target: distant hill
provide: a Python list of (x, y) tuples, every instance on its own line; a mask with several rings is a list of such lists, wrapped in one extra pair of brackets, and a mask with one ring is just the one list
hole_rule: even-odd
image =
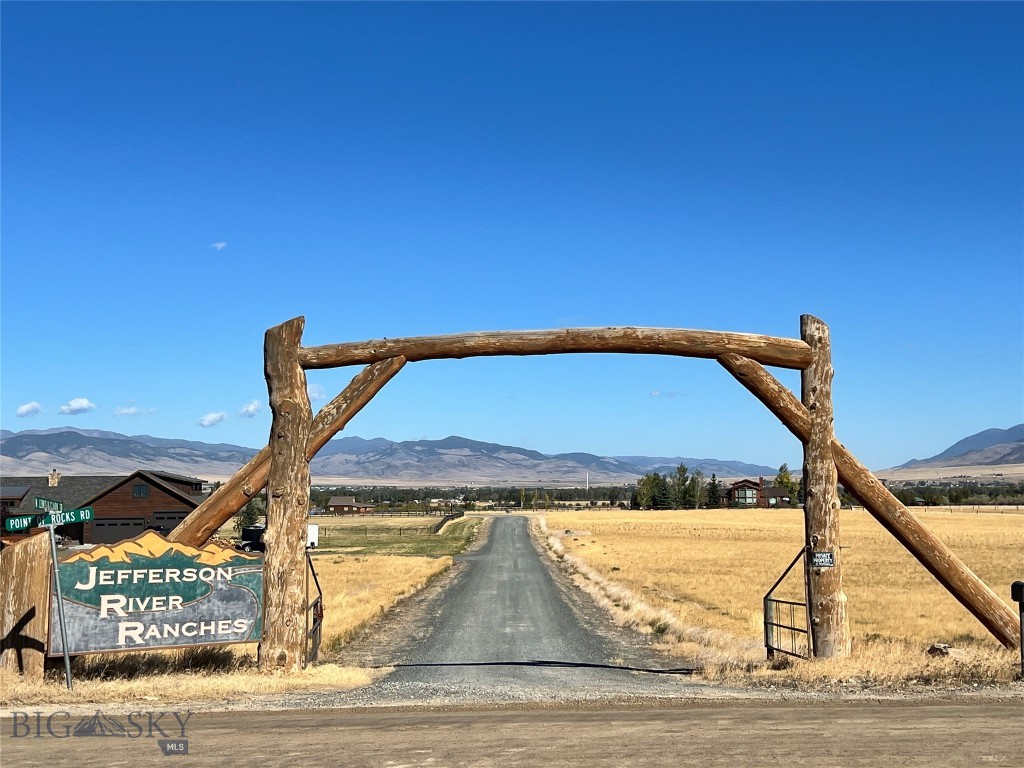
[[(344, 478), (359, 482), (437, 485), (474, 484), (510, 485), (514, 484), (583, 485), (589, 480), (590, 484), (631, 483), (649, 471), (672, 472), (681, 463), (710, 477), (713, 472), (721, 478), (775, 476), (775, 468), (734, 461), (672, 457), (603, 457), (582, 452), (548, 455), (533, 450), (453, 436), (438, 440), (396, 442), (381, 438), (366, 439), (352, 436), (332, 439), (310, 464), (313, 477)], [(69, 428), (4, 432), (0, 438), (0, 466), (4, 475), (44, 475), (52, 469), (68, 474), (118, 474), (140, 469), (155, 469), (206, 478), (229, 477), (258, 452), (254, 449), (230, 444), (214, 444)]]
[(898, 469), (953, 466), (986, 466), (1024, 463), (1024, 424), (1019, 424), (1008, 429), (988, 429), (960, 440), (938, 454), (927, 459), (915, 459), (900, 465)]
[(114, 474), (131, 472), (137, 469), (155, 469), (193, 476), (210, 475), (216, 477), (231, 475), (255, 454), (257, 450), (229, 444), (210, 444), (194, 441), (157, 438), (145, 435), (127, 436), (122, 434), (97, 430), (82, 430), (68, 427), (48, 430), (30, 430), (14, 433), (5, 431), (0, 441), (0, 466), (4, 475), (41, 475), (55, 469), (67, 474)]

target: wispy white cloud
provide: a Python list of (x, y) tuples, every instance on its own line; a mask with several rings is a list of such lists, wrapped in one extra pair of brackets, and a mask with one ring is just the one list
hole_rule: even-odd
[(649, 395), (656, 398), (660, 397), (669, 398), (674, 398), (679, 396), (681, 394), (677, 391), (662, 392), (658, 390), (652, 390)]
[(221, 251), (227, 247), (228, 243), (223, 241), (219, 241), (211, 244), (210, 248), (211, 247), (218, 251)]
[(309, 383), (307, 386), (308, 395), (311, 402), (315, 402), (327, 399), (327, 394), (325, 388), (321, 385), (313, 383)]
[(29, 417), (37, 415), (42, 411), (42, 407), (40, 403), (36, 401), (34, 401), (20, 405), (16, 410), (16, 417)]
[(225, 412), (211, 412), (203, 416), (198, 420), (197, 424), (202, 427), (207, 428), (212, 427), (220, 423), (226, 419), (227, 415)]
[(76, 415), (87, 412), (97, 407), (88, 398), (80, 397), (71, 399), (69, 402), (59, 407), (59, 413), (67, 415)]
[(248, 418), (254, 418), (261, 409), (261, 405), (258, 400), (254, 399), (242, 407), (239, 412), (239, 415)]
[(141, 408), (133, 404), (128, 406), (119, 406), (114, 408), (113, 414), (115, 417), (120, 416), (127, 416), (148, 415), (156, 412), (157, 408)]

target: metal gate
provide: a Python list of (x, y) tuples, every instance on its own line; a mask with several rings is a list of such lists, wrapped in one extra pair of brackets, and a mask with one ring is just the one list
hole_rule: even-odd
[(805, 659), (810, 657), (809, 619), (806, 597), (806, 584), (803, 579), (805, 601), (800, 602), (772, 597), (795, 566), (805, 558), (807, 550), (804, 546), (783, 573), (764, 596), (763, 600), (765, 645), (768, 659), (772, 659), (776, 652)]
[(321, 639), (324, 612), (322, 591), (310, 556), (307, 551), (306, 558), (307, 565), (306, 572), (306, 618), (305, 663), (310, 664), (317, 660)]

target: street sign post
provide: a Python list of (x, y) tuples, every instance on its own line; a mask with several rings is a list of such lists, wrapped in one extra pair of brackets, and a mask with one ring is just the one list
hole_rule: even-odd
[(57, 595), (60, 630), (63, 644), (66, 681), (68, 689), (73, 690), (70, 660), (70, 655), (68, 651), (66, 621), (61, 587), (58, 570), (58, 556), (56, 543), (55, 524), (51, 523), (46, 526), (49, 531), (49, 537), (51, 545), (52, 563), (52, 575)]
[(51, 526), (49, 525), (57, 526), (83, 522), (89, 522), (93, 520), (94, 516), (94, 511), (93, 507), (83, 507), (85, 508), (67, 511), (53, 511), (49, 513), (43, 521), (42, 525)]
[(34, 500), (35, 508), (48, 513), (40, 523), (48, 528), (51, 546), (52, 562), (52, 573), (56, 591), (59, 609), (59, 619), (62, 641), (64, 645), (64, 658), (67, 688), (73, 691), (73, 687), (67, 641), (66, 624), (61, 587), (58, 572), (58, 559), (55, 528), (59, 525), (80, 522), (85, 522), (93, 519), (93, 508), (89, 507), (70, 511), (65, 513), (61, 502), (36, 496)]
[(85, 507), (80, 509), (65, 511), (51, 511), (47, 514), (10, 517), (5, 520), (4, 525), (5, 530), (12, 533), (20, 533), (34, 527), (45, 526), (59, 526), (68, 524), (89, 522), (94, 519), (94, 507)]
[(16, 533), (24, 532), (31, 528), (39, 525), (42, 516), (38, 515), (10, 517), (4, 521), (4, 527), (7, 532)]
[(43, 498), (38, 496), (34, 498), (34, 504), (35, 508), (46, 512), (63, 511), (63, 504), (60, 502)]

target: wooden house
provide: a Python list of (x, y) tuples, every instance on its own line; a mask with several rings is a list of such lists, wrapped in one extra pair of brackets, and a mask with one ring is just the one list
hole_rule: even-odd
[(354, 496), (334, 496), (328, 502), (326, 512), (329, 514), (341, 515), (364, 514), (371, 512), (375, 508), (374, 504), (357, 502)]
[[(82, 543), (112, 543), (140, 534), (148, 528), (172, 529), (203, 501), (203, 480), (157, 471), (139, 470), (127, 476), (63, 476), (53, 471), (48, 477), (4, 477), (0, 513), (4, 517), (39, 514), (33, 503), (36, 497), (60, 502), (66, 511), (91, 506), (95, 512), (92, 522), (58, 526), (57, 533)], [(22, 537), (5, 533), (4, 538), (13, 539)]]
[(738, 507), (763, 508), (771, 508), (788, 506), (796, 499), (791, 499), (789, 491), (785, 488), (768, 484), (764, 477), (759, 477), (757, 481), (750, 479), (742, 479), (727, 487), (724, 492), (726, 503), (730, 506)]

